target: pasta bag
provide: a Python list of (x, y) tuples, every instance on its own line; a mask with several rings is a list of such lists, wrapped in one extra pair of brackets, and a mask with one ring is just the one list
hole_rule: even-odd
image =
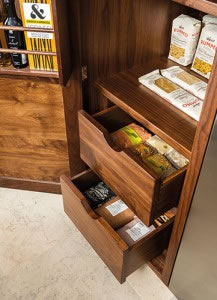
[(184, 66), (186, 66), (192, 63), (193, 59), (196, 49), (200, 33), (201, 27), (201, 21), (186, 15), (182, 14), (173, 21), (171, 41), (169, 56), (169, 60), (170, 59)]

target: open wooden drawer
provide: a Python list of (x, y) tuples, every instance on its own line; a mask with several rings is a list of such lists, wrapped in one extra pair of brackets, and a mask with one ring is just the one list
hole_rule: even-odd
[(64, 203), (64, 208), (66, 213), (71, 219), (78, 229), (83, 235), (112, 272), (117, 279), (122, 283), (126, 280), (126, 277), (136, 270), (143, 264), (157, 256), (167, 247), (171, 231), (171, 228), (173, 220), (171, 218), (169, 221), (148, 234), (134, 245), (130, 247), (126, 244), (112, 227), (106, 222), (104, 218), (98, 216), (90, 207), (86, 198), (82, 193), (90, 187), (102, 180), (91, 170), (87, 170), (73, 178), (72, 181), (64, 175), (61, 178), (61, 184)]
[(144, 164), (137, 155), (128, 149), (123, 151), (117, 150), (110, 137), (110, 133), (136, 121), (119, 108), (115, 106), (93, 116), (91, 116), (83, 110), (79, 112), (80, 149), (81, 157), (90, 168), (102, 178), (102, 179), (129, 207), (147, 226), (151, 225), (154, 219), (158, 217), (173, 207), (178, 203), (186, 171), (186, 168), (182, 168), (163, 180)]

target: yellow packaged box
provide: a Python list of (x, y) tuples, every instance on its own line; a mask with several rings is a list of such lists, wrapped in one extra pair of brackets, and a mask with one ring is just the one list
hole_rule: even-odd
[[(53, 18), (52, 11), (51, 0), (19, 0), (23, 24), (24, 27), (32, 27), (42, 29), (53, 29)], [(26, 46), (27, 50), (39, 51), (46, 52), (56, 52), (56, 46), (55, 37), (54, 33), (38, 32), (34, 32), (26, 31), (25, 34)], [(30, 70), (53, 71), (58, 71), (57, 56), (37, 55), (33, 55), (28, 55)]]

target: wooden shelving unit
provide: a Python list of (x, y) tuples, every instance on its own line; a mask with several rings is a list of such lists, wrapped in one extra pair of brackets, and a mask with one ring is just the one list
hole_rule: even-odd
[(114, 75), (103, 80), (98, 81), (96, 85), (99, 89), (102, 95), (117, 105), (122, 109), (129, 114), (148, 129), (159, 136), (170, 144), (180, 152), (187, 157), (190, 158), (193, 143), (197, 126), (197, 122), (179, 110), (138, 82), (138, 77), (148, 73), (157, 69), (163, 69), (174, 65), (173, 62), (164, 58), (160, 59), (157, 58), (150, 61), (144, 66), (138, 66), (129, 70)]
[[(67, 27), (68, 9), (68, 3), (65, 3), (60, 6), (58, 1), (52, 0), (52, 5), (53, 19), (54, 29), (44, 29), (31, 27), (15, 26), (7, 26), (1, 25), (0, 30), (11, 30), (35, 32), (51, 33), (55, 35), (56, 45), (56, 52), (31, 51), (26, 49), (12, 50), (14, 49), (1, 48), (0, 52), (5, 53), (15, 53), (41, 55), (52, 56), (56, 56), (58, 63), (58, 72), (42, 71), (34, 71), (27, 68), (21, 70), (17, 69), (12, 66), (4, 68), (0, 68), (0, 74), (4, 75), (15, 76), (26, 76), (46, 78), (58, 78), (61, 85), (66, 85), (70, 77), (72, 72), (71, 55), (70, 50), (71, 48), (70, 43), (69, 28)], [(19, 1), (17, 0), (15, 2), (18, 16), (21, 17), (20, 14)], [(63, 19), (65, 20), (64, 24), (59, 21)], [(1, 9), (3, 4), (0, 4), (0, 9)]]
[(216, 16), (217, 16), (217, 4), (216, 0), (173, 0), (173, 1), (184, 5), (198, 10), (203, 12), (209, 14)]
[(21, 76), (39, 77), (44, 78), (42, 77), (49, 78), (54, 78), (58, 79), (59, 77), (59, 73), (57, 72), (42, 71), (30, 70), (29, 67), (22, 69), (16, 69), (11, 65), (12, 66), (1, 68), (0, 66), (0, 74), (3, 75)]

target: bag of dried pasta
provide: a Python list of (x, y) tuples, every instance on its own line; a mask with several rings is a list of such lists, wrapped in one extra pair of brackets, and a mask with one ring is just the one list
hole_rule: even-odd
[(192, 70), (209, 79), (211, 72), (214, 60), (217, 47), (217, 25), (209, 23), (203, 28), (194, 60), (192, 66)]
[(193, 59), (196, 49), (200, 33), (201, 27), (201, 21), (186, 15), (182, 14), (173, 21), (171, 41), (169, 56), (169, 60), (170, 59), (184, 66), (186, 66), (192, 63)]

